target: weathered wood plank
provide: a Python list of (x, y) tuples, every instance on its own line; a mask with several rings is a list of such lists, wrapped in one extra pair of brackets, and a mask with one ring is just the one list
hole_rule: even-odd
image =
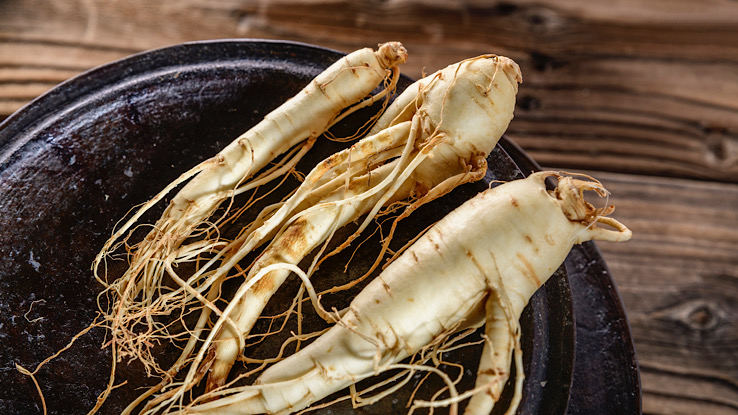
[(652, 414), (695, 413), (738, 414), (738, 284), (738, 188), (734, 185), (595, 172), (587, 172), (601, 179), (613, 195), (611, 202), (617, 206), (614, 216), (628, 225), (634, 232), (634, 238), (626, 244), (598, 244), (613, 274), (629, 316), (641, 368), (644, 393), (644, 412)]
[[(698, 10), (684, 2), (668, 7), (660, 1), (643, 5), (585, 5), (579, 1), (498, 3), (472, 2), (457, 3), (397, 1), (372, 3), (369, 8), (364, 2), (243, 2), (161, 1), (157, 7), (145, 2), (56, 2), (51, 7), (37, 0), (15, 1), (0, 3), (0, 14), (9, 18), (0, 23), (0, 67), (4, 75), (0, 82), (0, 111), (5, 116), (48, 88), (77, 72), (139, 51), (189, 40), (225, 37), (262, 37), (307, 41), (347, 51), (393, 38), (401, 39), (412, 53), (404, 71), (415, 77), (471, 55), (493, 51), (507, 54), (520, 62), (524, 73), (520, 110), (510, 130), (527, 150), (544, 164), (602, 170), (735, 181), (738, 164), (738, 24), (728, 18), (738, 13), (730, 2), (717, 0)], [(38, 72), (46, 72), (44, 82), (38, 82)]]

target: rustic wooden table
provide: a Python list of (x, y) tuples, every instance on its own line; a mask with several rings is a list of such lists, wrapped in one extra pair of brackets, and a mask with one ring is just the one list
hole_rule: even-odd
[(520, 63), (524, 76), (515, 117), (507, 134), (543, 167), (582, 171), (599, 178), (612, 191), (617, 210), (614, 216), (631, 227), (635, 237), (627, 244), (598, 244), (615, 279), (629, 317), (641, 368), (644, 414), (738, 414), (738, 147), (738, 3), (730, 0), (672, 1), (523, 0), (497, 1), (335, 1), (139, 0), (117, 1), (89, 0), (3, 0), (0, 9), (0, 120), (58, 83), (85, 70), (141, 51), (191, 40), (226, 38), (258, 38), (296, 40), (347, 51), (389, 40), (401, 40), (412, 56), (403, 71), (414, 78), (466, 57), (491, 52), (510, 56)]

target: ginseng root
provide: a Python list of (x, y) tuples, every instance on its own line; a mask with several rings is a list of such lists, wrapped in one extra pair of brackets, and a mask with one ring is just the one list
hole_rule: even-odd
[[(631, 237), (631, 231), (608, 215), (614, 208), (596, 208), (584, 200), (583, 191), (592, 190), (602, 196), (608, 194), (599, 182), (554, 172), (538, 172), (527, 178), (506, 183), (481, 193), (463, 204), (434, 225), (356, 296), (341, 319), (324, 334), (295, 354), (267, 368), (253, 385), (217, 390), (203, 396), (182, 410), (189, 414), (283, 414), (296, 412), (329, 395), (362, 380), (388, 370), (401, 370), (410, 375), (421, 370), (438, 373), (437, 367), (416, 363), (397, 363), (409, 357), (416, 357), (429, 345), (440, 344), (454, 332), (486, 324), (483, 351), (474, 389), (458, 392), (449, 381), (449, 399), (412, 402), (412, 408), (448, 406), (456, 414), (458, 402), (469, 398), (465, 413), (471, 415), (489, 414), (498, 399), (509, 376), (511, 359), (515, 358), (517, 368), (514, 397), (506, 413), (513, 414), (520, 402), (523, 378), (519, 318), (530, 298), (561, 264), (573, 245), (589, 240), (624, 241)], [(559, 179), (556, 188), (548, 191), (544, 182), (549, 176)]]
[[(269, 114), (259, 123), (236, 139), (215, 156), (201, 163), (182, 175), (136, 211), (131, 218), (116, 230), (95, 259), (93, 269), (97, 278), (106, 288), (103, 294), (111, 305), (102, 311), (110, 327), (111, 343), (118, 357), (138, 358), (145, 364), (148, 372), (160, 370), (149, 351), (153, 338), (168, 338), (167, 328), (156, 321), (157, 316), (168, 314), (179, 308), (185, 299), (176, 293), (161, 294), (162, 277), (180, 261), (188, 261), (199, 252), (223, 245), (218, 241), (204, 240), (195, 245), (181, 246), (187, 239), (197, 234), (206, 234), (213, 225), (207, 221), (222, 203), (236, 195), (255, 188), (287, 173), (308, 150), (319, 136), (346, 115), (385, 97), (394, 89), (399, 75), (398, 66), (406, 60), (407, 53), (399, 42), (382, 44), (376, 52), (368, 48), (356, 51), (339, 60), (310, 82), (302, 91)], [(128, 255), (129, 266), (125, 274), (109, 283), (106, 266), (106, 259), (128, 242), (128, 238), (143, 214), (184, 182), (185, 186), (174, 196), (161, 217), (143, 240), (132, 246)], [(287, 153), (276, 167), (262, 171), (275, 157)], [(371, 92), (384, 83), (384, 90), (372, 96)]]

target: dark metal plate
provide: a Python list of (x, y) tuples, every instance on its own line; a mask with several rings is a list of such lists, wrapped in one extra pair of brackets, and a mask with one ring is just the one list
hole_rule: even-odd
[[(141, 54), (101, 67), (59, 85), (0, 124), (0, 255), (4, 260), (0, 270), (0, 382), (0, 406), (6, 414), (40, 413), (40, 401), (31, 380), (15, 370), (16, 362), (29, 369), (64, 346), (93, 320), (97, 311), (96, 297), (100, 288), (91, 275), (90, 264), (114, 226), (130, 207), (148, 199), (187, 168), (216, 152), (291, 95), (341, 55), (337, 52), (296, 43), (237, 40), (185, 44)], [(568, 279), (564, 267), (531, 301), (523, 320), (526, 379), (524, 400), (520, 413), (557, 414), (567, 410), (574, 358), (574, 313)], [(76, 341), (75, 345), (37, 374), (51, 414), (84, 413), (107, 384), (110, 364), (109, 350), (100, 347), (105, 337), (105, 331), (96, 329)], [(398, 243), (488, 185), (480, 182), (463, 188), (406, 219), (405, 234), (397, 236)], [(128, 383), (116, 390), (101, 412), (118, 413), (137, 393), (136, 388), (153, 383), (136, 362), (119, 365), (117, 381)], [(522, 175), (513, 158), (525, 157), (519, 149), (498, 147), (491, 156), (487, 180), (508, 180)], [(405, 391), (374, 406), (360, 409), (360, 413), (403, 413), (409, 391)], [(306, 163), (315, 162), (343, 145), (322, 139)], [(479, 352), (471, 349), (451, 358), (463, 363), (473, 374)], [(359, 113), (337, 129), (357, 126), (369, 114)], [(172, 348), (162, 347), (162, 355), (175, 352)], [(330, 264), (319, 271), (331, 275)], [(404, 77), (401, 88), (411, 83)]]

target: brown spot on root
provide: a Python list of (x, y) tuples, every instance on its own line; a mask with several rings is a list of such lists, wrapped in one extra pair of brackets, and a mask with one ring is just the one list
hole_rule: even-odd
[(351, 146), (350, 152), (357, 152), (367, 154), (376, 154), (384, 148), (388, 148), (395, 139), (394, 135), (385, 131), (379, 133), (371, 140), (360, 141)]
[[(208, 350), (207, 354), (200, 367), (199, 367), (195, 376), (195, 380), (199, 382), (200, 378), (201, 379), (209, 372), (215, 361), (216, 355), (216, 349), (215, 345), (211, 345)], [(206, 388), (207, 391), (211, 391), (222, 386), (225, 382), (227, 378), (215, 376), (211, 375), (207, 377)], [(206, 401), (212, 400), (211, 398)]]
[(271, 293), (275, 288), (275, 282), (270, 274), (265, 275), (254, 284), (251, 289), (255, 293)]
[(383, 279), (382, 281), (382, 285), (385, 291), (391, 296), (392, 296), (392, 293), (391, 288)]
[(414, 303), (414, 298), (408, 298), (407, 301), (412, 303), (413, 301)]
[(313, 182), (318, 180), (322, 177), (329, 171), (337, 166), (343, 162), (345, 154), (342, 152), (332, 154), (322, 162), (316, 166), (315, 171), (313, 178)]
[(527, 240), (525, 241), (532, 245), (535, 252), (538, 253), (539, 251), (539, 249), (535, 243), (530, 235), (524, 235), (524, 239)]
[(430, 189), (429, 186), (424, 183), (420, 182), (416, 182), (416, 183), (413, 190), (413, 196), (419, 198), (424, 196), (428, 193)]
[[(297, 220), (285, 230), (285, 231), (264, 253), (258, 263), (251, 272), (255, 273), (269, 265), (285, 261), (290, 262), (296, 258), (300, 258), (304, 256), (309, 249), (309, 242), (306, 236), (306, 228), (311, 226), (307, 220), (302, 218)], [(256, 293), (269, 293), (276, 289), (272, 271), (254, 284), (252, 291)]]
[(545, 234), (544, 237), (545, 240), (549, 245), (554, 246), (555, 246), (555, 239), (549, 234)]
[(490, 395), (496, 402), (499, 398), (500, 393), (499, 395), (497, 388), (496, 388), (493, 386), (486, 390), (486, 392), (489, 396)]
[(511, 196), (510, 195), (510, 200), (513, 206), (518, 207), (519, 205), (519, 204), (516, 198)]
[(339, 153), (334, 153), (334, 154), (325, 159), (321, 164), (324, 170), (328, 170), (336, 166), (342, 162), (344, 157), (343, 158), (343, 154)]
[(289, 259), (300, 258), (306, 254), (309, 247), (309, 242), (306, 236), (307, 228), (313, 226), (304, 218), (300, 218), (290, 225), (279, 238), (275, 242), (273, 246), (269, 248), (269, 253), (276, 253)]
[(198, 369), (196, 374), (197, 378), (202, 378), (209, 370), (215, 360), (216, 352), (216, 348), (213, 344), (209, 348), (207, 353), (201, 365)]
[(528, 260), (520, 253), (516, 253), (516, 256), (520, 262), (521, 262), (525, 269), (524, 273), (526, 276), (534, 281), (537, 287), (541, 287), (541, 282), (536, 273), (535, 270)]
[(360, 193), (364, 191), (370, 187), (371, 174), (350, 180), (348, 186), (346, 190), (349, 194)]

